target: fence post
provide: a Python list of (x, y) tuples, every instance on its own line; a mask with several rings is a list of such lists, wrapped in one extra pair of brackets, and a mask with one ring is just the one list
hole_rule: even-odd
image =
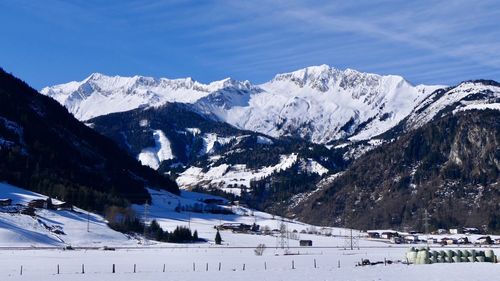
[(57, 266), (57, 274), (60, 274), (60, 268), (58, 263)]
[(294, 262), (294, 260), (292, 260), (292, 269), (295, 269)]
[(133, 273), (136, 273), (136, 264), (134, 264), (133, 271)]
[(112, 273), (115, 273), (115, 264), (112, 264)]
[(317, 268), (316, 259), (314, 259), (314, 268)]
[(166, 269), (166, 265), (164, 264), (163, 264), (163, 271), (164, 273)]
[(338, 268), (340, 268), (340, 264), (341, 266), (340, 261), (340, 260), (338, 260)]
[(264, 269), (267, 270), (267, 262), (264, 262)]
[(84, 264), (82, 264), (82, 274), (85, 274), (85, 271)]
[(207, 261), (206, 266), (206, 271), (208, 271), (209, 266)]
[(218, 270), (221, 271), (221, 262), (219, 262)]
[(193, 261), (193, 271), (196, 271), (195, 263)]
[(387, 265), (387, 261), (385, 257), (384, 259), (384, 265), (386, 266)]
[(20, 275), (24, 274), (23, 273), (23, 267), (21, 264), (20, 271)]
[(243, 265), (243, 271), (245, 271), (245, 262)]

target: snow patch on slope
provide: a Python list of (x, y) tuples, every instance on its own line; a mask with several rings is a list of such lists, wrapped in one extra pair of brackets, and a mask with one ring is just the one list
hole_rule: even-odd
[(221, 137), (214, 133), (205, 133), (203, 136), (203, 148), (201, 152), (200, 153), (201, 155), (205, 154), (209, 154), (213, 152), (217, 143), (219, 145), (224, 145), (228, 144), (233, 140), (237, 138), (235, 137)]
[(316, 161), (310, 158), (307, 159), (303, 160), (302, 160), (300, 164), (300, 168), (301, 170), (306, 172), (307, 173), (315, 173), (321, 176), (329, 172), (329, 170)]
[(274, 142), (270, 139), (262, 136), (257, 136), (257, 143), (259, 144), (268, 145), (272, 145), (273, 143)]
[(236, 195), (240, 195), (242, 190), (249, 187), (252, 180), (263, 178), (269, 176), (273, 173), (288, 169), (297, 161), (297, 154), (291, 154), (289, 155), (282, 155), (279, 163), (273, 166), (263, 167), (260, 169), (255, 170), (249, 169), (243, 164), (232, 165), (224, 164), (210, 168), (208, 171), (204, 172), (202, 168), (198, 167), (191, 167), (180, 174), (176, 181), (181, 188), (188, 189), (195, 186), (210, 187), (210, 186), (217, 187), (225, 191)]
[(175, 158), (175, 157), (172, 151), (170, 142), (163, 132), (160, 130), (156, 130), (152, 133), (155, 140), (155, 147), (144, 148), (138, 156), (138, 160), (144, 165), (148, 166), (154, 169), (158, 169), (162, 161), (169, 160)]

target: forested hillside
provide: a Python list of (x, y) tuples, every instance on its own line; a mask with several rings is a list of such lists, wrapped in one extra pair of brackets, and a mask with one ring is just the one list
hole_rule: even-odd
[(144, 187), (162, 188), (178, 194), (178, 188), (175, 182), (142, 165), (135, 159), (119, 148), (117, 144), (79, 122), (62, 106), (54, 100), (39, 93), (20, 80), (0, 69), (0, 180), (66, 201), (81, 207), (99, 211), (110, 205), (122, 206), (131, 203), (143, 203), (151, 197)]

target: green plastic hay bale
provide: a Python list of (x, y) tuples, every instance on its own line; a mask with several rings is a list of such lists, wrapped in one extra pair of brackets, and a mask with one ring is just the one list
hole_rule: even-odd
[(430, 259), (430, 263), (433, 264), (437, 263), (438, 262), (437, 259), (437, 255), (433, 255)]
[(468, 257), (461, 257), (461, 262), (469, 262), (469, 261)]
[(456, 252), (456, 256), (458, 257), (462, 257), (463, 256), (463, 252), (461, 250), (457, 250)]
[(477, 262), (485, 262), (485, 257), (483, 256), (477, 256), (476, 259)]
[(474, 249), (470, 251), (473, 262), (474, 262), (476, 261), (477, 253), (475, 249)]
[(456, 254), (454, 251), (450, 250), (446, 250), (446, 256), (452, 258), (452, 257), (457, 255)]
[(455, 257), (452, 257), (453, 262), (456, 263), (460, 263), (461, 262), (461, 258), (457, 256), (453, 256)]
[(469, 250), (465, 250), (461, 253), (463, 253), (463, 257), (467, 257), (471, 256), (471, 252)]
[(467, 256), (468, 262), (475, 262), (476, 261), (475, 258), (476, 257), (470, 256), (468, 258)]

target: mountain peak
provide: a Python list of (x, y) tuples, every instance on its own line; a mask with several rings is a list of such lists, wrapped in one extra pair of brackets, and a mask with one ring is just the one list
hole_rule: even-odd
[(109, 77), (108, 76), (101, 73), (95, 72), (93, 73), (87, 77), (84, 81), (95, 80), (99, 80), (105, 77)]
[(337, 88), (339, 87), (344, 89), (351, 88), (356, 88), (379, 87), (383, 84), (392, 84), (396, 85), (405, 83), (410, 84), (403, 77), (395, 75), (388, 75), (384, 76), (376, 74), (363, 72), (348, 68), (344, 70), (337, 69), (325, 64), (308, 67), (287, 73), (278, 74), (271, 82), (283, 82), (290, 81), (302, 88), (307, 86), (325, 93), (332, 88)]

